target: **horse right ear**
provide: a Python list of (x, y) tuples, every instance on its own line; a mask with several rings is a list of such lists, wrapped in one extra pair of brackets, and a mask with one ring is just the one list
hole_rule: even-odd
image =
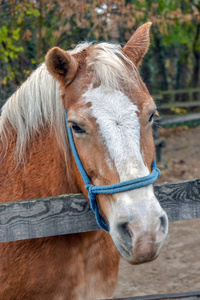
[(125, 45), (123, 49), (122, 49), (125, 54), (131, 59), (134, 64), (138, 67), (142, 61), (143, 58), (147, 51), (149, 47), (150, 42), (149, 31), (152, 24), (151, 22), (147, 22), (138, 28)]
[(78, 69), (78, 61), (71, 55), (67, 52), (63, 50), (58, 47), (54, 47), (48, 52), (45, 58), (47, 68), (50, 73), (58, 80), (62, 83), (66, 85), (68, 85), (74, 78)]

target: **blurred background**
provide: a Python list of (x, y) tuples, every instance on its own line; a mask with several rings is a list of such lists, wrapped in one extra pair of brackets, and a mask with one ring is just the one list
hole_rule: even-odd
[(151, 93), (157, 95), (161, 91), (200, 87), (200, 0), (161, 0), (157, 1), (149, 0), (95, 0), (91, 1), (69, 0), (0, 0), (0, 99), (3, 100), (13, 93), (16, 89), (39, 64), (44, 61), (44, 56), (51, 47), (58, 46), (66, 50), (72, 48), (80, 41), (108, 41), (123, 44), (128, 40), (137, 27), (147, 21), (152, 21), (153, 25), (151, 29), (151, 47), (142, 64), (141, 73)]
[[(95, 0), (91, 1), (77, 0), (0, 0), (0, 107), (6, 100), (40, 63), (44, 61), (45, 54), (52, 46), (58, 46), (66, 50), (72, 48), (81, 41), (107, 41), (124, 45), (133, 33), (139, 26), (147, 21), (152, 21), (150, 48), (143, 61), (140, 72), (144, 81), (157, 104), (160, 115), (154, 123), (154, 134), (157, 151), (157, 158), (162, 174), (160, 181), (171, 181), (191, 179), (200, 177), (200, 161), (199, 157), (200, 139), (200, 0), (156, 0)], [(120, 266), (119, 281), (115, 296), (122, 297), (161, 293), (169, 293), (198, 290), (200, 286), (200, 239), (195, 238), (199, 236), (200, 220), (193, 220), (170, 223), (170, 231), (168, 239), (160, 256), (156, 261), (152, 263), (134, 267), (122, 262)]]

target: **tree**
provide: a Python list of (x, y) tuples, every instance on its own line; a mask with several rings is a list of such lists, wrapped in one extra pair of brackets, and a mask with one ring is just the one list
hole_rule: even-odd
[(67, 50), (74, 47), (79, 41), (90, 40), (118, 42), (124, 44), (138, 26), (147, 21), (152, 21), (151, 38), (151, 45), (150, 50), (143, 62), (141, 72), (152, 92), (166, 89), (200, 85), (200, 5), (198, 0), (182, 0), (178, 1), (170, 0), (112, 0), (88, 0), (7, 0), (0, 0), (0, 82), (1, 86), (0, 97), (4, 99), (15, 90), (20, 83), (26, 79), (28, 74), (42, 62), (47, 51), (55, 45)]

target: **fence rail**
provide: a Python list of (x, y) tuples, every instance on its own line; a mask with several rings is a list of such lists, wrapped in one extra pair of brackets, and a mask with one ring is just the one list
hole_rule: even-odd
[(193, 101), (195, 97), (193, 96), (197, 93), (200, 93), (200, 87), (198, 87), (194, 88), (182, 89), (172, 90), (160, 91), (160, 92), (154, 95), (154, 99), (159, 101), (166, 100), (166, 97), (170, 97), (170, 101), (171, 103), (175, 102), (175, 99), (177, 95), (184, 95), (184, 94), (188, 95), (188, 101)]
[(174, 125), (178, 126), (183, 125), (187, 125), (191, 123), (196, 124), (194, 123), (199, 124), (200, 122), (200, 113), (194, 113), (190, 114), (177, 116), (167, 116), (169, 117), (164, 116), (159, 120), (158, 118), (157, 123), (158, 124), (163, 127), (172, 127)]
[(184, 299), (191, 300), (195, 300), (200, 299), (200, 291), (195, 291), (191, 292), (180, 293), (170, 294), (163, 294), (157, 295), (141, 296), (125, 298), (119, 298), (115, 300), (169, 300), (173, 299), (186, 300)]
[[(75, 195), (60, 195), (60, 196), (11, 202), (1, 203), (0, 206), (0, 242), (4, 242), (49, 236), (51, 236), (83, 232), (100, 229), (96, 223), (94, 215), (90, 208), (88, 201), (80, 194)], [(170, 221), (190, 219), (200, 217), (200, 179), (194, 179), (192, 180), (167, 183), (155, 185), (155, 193), (162, 206), (166, 211)]]

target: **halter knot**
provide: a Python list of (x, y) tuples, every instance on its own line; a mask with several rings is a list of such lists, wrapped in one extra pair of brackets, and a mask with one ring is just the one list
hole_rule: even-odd
[(87, 189), (88, 193), (88, 197), (90, 201), (90, 205), (93, 211), (95, 212), (97, 204), (96, 201), (96, 192), (95, 194), (92, 190), (93, 185), (91, 184), (86, 184), (85, 187)]
[(96, 201), (96, 197), (97, 193), (92, 191), (92, 188), (94, 188), (94, 185), (90, 184), (86, 184), (85, 187), (86, 188), (88, 192), (88, 196), (90, 203), (91, 208), (95, 214), (96, 221), (100, 228), (104, 229), (105, 231), (109, 231), (108, 225), (107, 224), (103, 217), (99, 214), (99, 211), (98, 206)]

